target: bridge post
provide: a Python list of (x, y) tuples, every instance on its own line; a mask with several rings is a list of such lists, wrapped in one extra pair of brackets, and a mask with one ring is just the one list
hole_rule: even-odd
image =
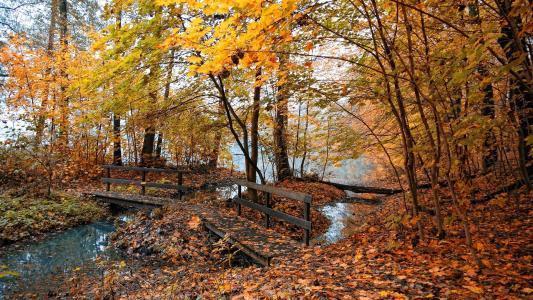
[[(267, 193), (266, 196), (266, 207), (271, 208), (271, 193)], [(267, 212), (267, 214), (265, 214), (266, 218), (266, 228), (270, 228), (270, 216)]]
[[(178, 185), (181, 187), (183, 184), (183, 172), (178, 172), (178, 176), (177, 181), (178, 179)], [(178, 191), (179, 197), (180, 201), (181, 200), (183, 195), (183, 191), (181, 189)]]
[[(310, 208), (311, 204), (306, 202), (303, 204), (305, 205), (304, 210), (304, 218), (306, 221), (310, 221), (311, 220), (310, 216), (311, 214)], [(310, 229), (305, 229), (304, 236), (304, 241), (307, 247), (308, 245), (309, 247), (310, 237)]]
[[(238, 185), (238, 198), (242, 198), (242, 192), (241, 187), (242, 186)], [(239, 217), (241, 214), (241, 205), (239, 202), (237, 205), (237, 210)]]
[(178, 172), (178, 185), (183, 185), (183, 174), (182, 172)]
[[(106, 168), (106, 174), (107, 178), (111, 178), (111, 173), (110, 168)], [(107, 182), (106, 185), (106, 191), (110, 191), (110, 182)]]
[(141, 194), (144, 195), (145, 195), (145, 189), (146, 175), (146, 171), (142, 171), (141, 182)]

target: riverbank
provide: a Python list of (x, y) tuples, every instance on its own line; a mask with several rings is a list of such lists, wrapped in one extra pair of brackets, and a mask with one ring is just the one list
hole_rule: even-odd
[(61, 191), (54, 191), (50, 196), (46, 196), (28, 193), (26, 191), (12, 188), (0, 194), (0, 246), (6, 245), (31, 239), (36, 240), (48, 233), (64, 230), (75, 226), (94, 222), (103, 218), (108, 214), (107, 209), (103, 206), (94, 201), (75, 194)]

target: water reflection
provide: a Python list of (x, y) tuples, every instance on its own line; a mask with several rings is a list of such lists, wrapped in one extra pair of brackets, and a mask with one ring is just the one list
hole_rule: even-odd
[(223, 199), (229, 199), (234, 197), (237, 196), (238, 193), (237, 188), (235, 185), (227, 185), (225, 186), (219, 186), (215, 188), (215, 192)]
[(106, 260), (118, 258), (118, 253), (111, 249), (107, 248), (109, 234), (116, 229), (111, 222), (96, 222), (96, 223), (80, 226), (54, 235), (41, 242), (24, 244), (21, 248), (9, 250), (0, 256), (0, 264), (5, 269), (16, 272), (19, 276), (9, 276), (0, 279), (0, 300), (10, 293), (29, 292), (44, 295), (50, 290), (55, 289), (65, 275), (72, 271), (89, 273), (97, 270), (95, 259), (99, 257)]
[[(361, 184), (367, 179), (367, 175), (375, 169), (374, 163), (364, 155), (363, 155), (355, 159), (346, 159), (334, 165), (330, 164), (326, 165), (324, 180), (329, 181), (346, 184)], [(233, 164), (232, 167), (241, 172), (245, 172), (245, 160), (241, 150), (235, 143), (229, 148), (232, 155)], [(262, 155), (263, 151), (259, 151), (259, 162), (258, 166), (262, 172), (266, 180), (270, 182), (274, 180), (274, 174), (273, 165)], [(323, 168), (323, 163), (314, 161), (308, 159), (305, 164), (304, 171), (307, 174), (322, 174)], [(300, 166), (302, 159), (297, 157), (294, 162), (294, 166)], [(298, 167), (294, 176), (300, 176)], [(290, 162), (292, 163), (292, 158)]]
[(315, 243), (324, 244), (329, 244), (334, 243), (340, 240), (346, 236), (346, 230), (350, 228), (350, 226), (354, 225), (355, 221), (354, 213), (355, 209), (355, 205), (348, 203), (336, 203), (334, 204), (326, 205), (320, 209), (322, 213), (326, 216), (331, 223), (330, 227), (327, 230), (324, 234), (316, 239)]

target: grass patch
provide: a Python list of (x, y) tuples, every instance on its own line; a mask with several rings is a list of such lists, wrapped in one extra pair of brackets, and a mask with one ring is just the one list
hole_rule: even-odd
[(98, 220), (106, 214), (106, 209), (100, 206), (94, 201), (70, 195), (66, 193), (59, 192), (52, 194), (49, 198), (25, 195), (21, 196), (13, 196), (6, 193), (0, 195), (0, 242), (5, 243), (11, 243), (29, 237), (33, 237), (45, 233), (64, 229)]

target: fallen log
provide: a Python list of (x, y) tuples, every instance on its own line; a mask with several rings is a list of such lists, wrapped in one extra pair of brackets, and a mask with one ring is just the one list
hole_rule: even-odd
[(504, 187), (494, 192), (488, 194), (478, 199), (473, 199), (471, 200), (471, 204), (479, 204), (487, 202), (491, 200), (497, 196), (502, 193), (507, 193), (513, 191), (522, 187), (525, 183), (522, 181), (518, 181), (514, 183)]
[(340, 189), (350, 191), (356, 193), (363, 193), (380, 194), (391, 195), (403, 192), (401, 189), (393, 189), (377, 187), (373, 187), (356, 185), (349, 185), (343, 184), (324, 181), (320, 181), (318, 182), (334, 186)]

